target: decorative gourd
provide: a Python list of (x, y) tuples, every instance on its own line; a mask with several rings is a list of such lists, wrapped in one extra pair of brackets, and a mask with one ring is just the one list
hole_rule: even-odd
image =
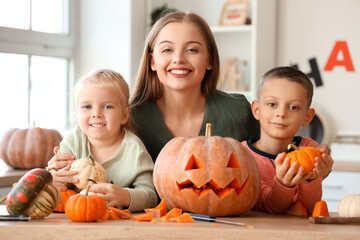
[(346, 196), (340, 201), (340, 202), (338, 206), (338, 212), (341, 217), (360, 217), (360, 194), (350, 194)]
[(6, 205), (7, 210), (9, 214), (24, 214), (33, 218), (43, 218), (47, 216), (52, 213), (54, 208), (60, 204), (61, 200), (61, 194), (59, 189), (52, 184), (52, 175), (47, 171), (43, 169), (38, 168), (30, 171), (25, 174), (7, 196)]
[(155, 187), (160, 197), (165, 199), (166, 204), (169, 209), (178, 208), (191, 212), (208, 215), (219, 216), (239, 215), (253, 208), (259, 197), (261, 185), (260, 180), (260, 175), (255, 160), (246, 148), (241, 145), (237, 140), (227, 137), (211, 136), (211, 124), (207, 124), (206, 136), (200, 136), (192, 138), (188, 137), (177, 137), (168, 142), (163, 148), (159, 154), (155, 163), (153, 175), (153, 179)]
[(13, 128), (9, 130), (4, 134), (0, 143), (0, 153), (1, 157), (7, 165), (11, 166), (15, 168), (23, 169), (44, 168), (53, 155), (53, 148), (59, 144), (62, 138), (59, 132), (53, 129), (48, 129), (36, 127), (32, 127), (25, 129)]
[(105, 214), (107, 210), (106, 203), (103, 197), (95, 195), (88, 196), (87, 192), (91, 186), (89, 184), (86, 188), (87, 190), (85, 195), (78, 194), (70, 196), (65, 205), (65, 213), (67, 217), (71, 220), (75, 222), (93, 222), (98, 220), (102, 218)]
[(61, 191), (62, 200), (60, 204), (53, 210), (56, 212), (64, 212), (65, 210), (65, 205), (69, 197), (76, 194), (76, 192), (74, 190), (68, 189), (67, 190)]
[(296, 162), (300, 165), (298, 166), (304, 168), (304, 174), (306, 174), (313, 170), (315, 166), (315, 158), (317, 157), (322, 158), (321, 153), (321, 152), (313, 147), (304, 147), (300, 149), (296, 146), (293, 144), (288, 144), (288, 149), (294, 148), (294, 151), (287, 153), (285, 157), (289, 157), (291, 158), (289, 168)]
[(90, 155), (88, 158), (85, 158), (77, 160), (71, 165), (70, 171), (78, 171), (78, 174), (74, 175), (73, 178), (77, 178), (80, 180), (79, 181), (75, 186), (80, 189), (84, 189), (90, 184), (88, 180), (89, 179), (91, 179), (97, 182), (97, 181), (102, 182), (106, 182), (107, 178), (107, 175), (105, 170), (100, 163), (96, 162)]

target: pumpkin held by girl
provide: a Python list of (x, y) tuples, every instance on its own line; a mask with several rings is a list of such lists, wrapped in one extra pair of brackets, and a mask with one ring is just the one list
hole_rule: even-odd
[(217, 216), (222, 216), (239, 215), (247, 211), (251, 210), (257, 201), (260, 194), (261, 185), (259, 172), (255, 161), (251, 154), (237, 141), (231, 138), (224, 138), (217, 136), (211, 136), (211, 124), (207, 124), (206, 136), (199, 136), (194, 138), (184, 137), (177, 137), (168, 142), (161, 151), (155, 163), (153, 177), (155, 187), (160, 197), (165, 199), (166, 204), (169, 209), (176, 208), (180, 208), (186, 211), (202, 214)]

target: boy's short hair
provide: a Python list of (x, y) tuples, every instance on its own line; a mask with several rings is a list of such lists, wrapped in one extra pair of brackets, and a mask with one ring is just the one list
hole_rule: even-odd
[(298, 83), (304, 87), (307, 92), (307, 99), (308, 105), (306, 106), (310, 107), (311, 105), (313, 94), (313, 85), (311, 81), (308, 76), (301, 71), (293, 67), (285, 66), (279, 66), (281, 67), (276, 67), (270, 70), (263, 75), (259, 84), (257, 92), (257, 96), (258, 100), (263, 89), (264, 84), (269, 80), (273, 78), (283, 78), (288, 80), (294, 82)]

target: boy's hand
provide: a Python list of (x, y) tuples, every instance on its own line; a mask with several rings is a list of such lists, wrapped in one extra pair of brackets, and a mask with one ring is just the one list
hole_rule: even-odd
[(321, 177), (324, 179), (329, 175), (332, 170), (332, 166), (334, 162), (332, 158), (326, 153), (322, 153), (322, 159), (321, 159), (317, 157), (315, 159), (316, 163), (315, 164), (315, 168), (309, 173), (305, 176), (307, 178), (305, 179), (311, 180)]
[(275, 162), (276, 176), (279, 183), (286, 187), (293, 187), (300, 183), (300, 182), (304, 180), (304, 168), (302, 167), (299, 168), (298, 164), (296, 161), (289, 169), (290, 159), (288, 156), (285, 160), (282, 159), (284, 159), (286, 155), (285, 153), (281, 153), (276, 157)]

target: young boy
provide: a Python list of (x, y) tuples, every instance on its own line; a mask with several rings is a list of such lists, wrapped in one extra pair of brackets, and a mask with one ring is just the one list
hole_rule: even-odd
[[(313, 119), (315, 112), (314, 108), (310, 108), (313, 92), (313, 85), (307, 76), (297, 69), (290, 67), (277, 67), (267, 72), (263, 77), (258, 88), (257, 99), (259, 99), (252, 102), (252, 112), (255, 118), (260, 121), (260, 139), (254, 139), (241, 142), (249, 150), (256, 160), (260, 173), (262, 181), (261, 196), (257, 204), (257, 210), (273, 213), (284, 213), (294, 204), (299, 200), (303, 203), (306, 208), (308, 213), (312, 213), (315, 203), (322, 198), (322, 181), (331, 171), (333, 162), (326, 145), (320, 145), (310, 138), (295, 136), (301, 126), (307, 126)], [(292, 143), (299, 147), (310, 146), (317, 148), (322, 152), (322, 159), (316, 158), (316, 163), (313, 171), (304, 175), (304, 169), (296, 163), (288, 169), (290, 157), (285, 159), (287, 146)]]

